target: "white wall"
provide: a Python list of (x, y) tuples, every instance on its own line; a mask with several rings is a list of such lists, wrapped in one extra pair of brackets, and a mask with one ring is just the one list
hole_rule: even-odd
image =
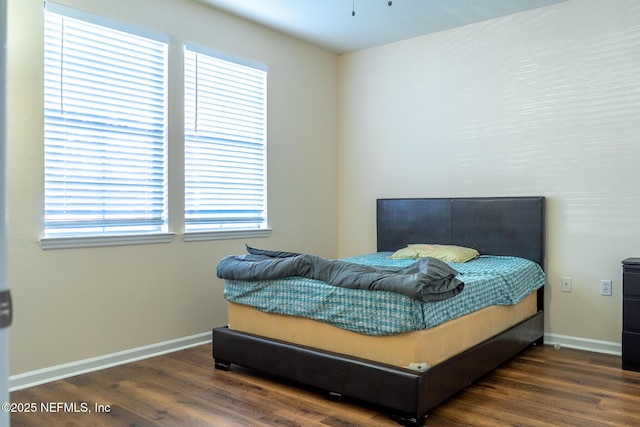
[[(541, 195), (547, 197), (547, 254), (546, 333), (619, 344), (621, 333), (621, 259), (640, 255), (640, 6), (640, 0), (574, 0), (568, 2), (339, 57), (339, 156), (339, 256), (346, 256), (375, 250), (375, 199), (382, 197), (428, 197)], [(613, 297), (599, 296), (600, 279), (613, 279)], [(560, 293), (560, 277), (573, 277), (573, 293)]]
[(263, 239), (184, 243), (180, 237), (167, 244), (42, 251), (38, 243), (42, 233), (43, 161), (43, 0), (9, 0), (8, 71), (9, 275), (14, 303), (14, 322), (10, 332), (11, 374), (17, 374), (210, 331), (211, 327), (226, 325), (226, 308), (222, 295), (223, 283), (215, 277), (215, 265), (225, 255), (244, 252), (243, 244), (302, 251), (337, 257), (337, 56), (328, 52), (224, 14), (193, 0), (60, 0), (59, 3), (170, 35), (169, 187), (170, 227), (178, 233), (182, 230), (182, 45), (186, 40), (268, 65), (268, 190), (269, 222), (273, 230), (271, 237)]

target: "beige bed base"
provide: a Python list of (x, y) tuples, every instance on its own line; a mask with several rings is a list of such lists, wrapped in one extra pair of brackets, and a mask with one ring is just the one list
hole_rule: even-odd
[(429, 329), (387, 336), (369, 336), (350, 331), (319, 321), (293, 316), (263, 312), (249, 306), (228, 302), (228, 325), (230, 329), (322, 350), (343, 354), (385, 364), (417, 370), (422, 370), (432, 367), (530, 317), (537, 312), (537, 297), (535, 291), (517, 304), (508, 306), (491, 306)]

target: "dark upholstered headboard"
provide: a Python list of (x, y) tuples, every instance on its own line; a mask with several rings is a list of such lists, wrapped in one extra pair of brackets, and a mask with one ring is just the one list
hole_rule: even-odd
[(425, 198), (403, 199), (377, 199), (377, 251), (394, 251), (412, 243), (448, 244), (475, 248), (482, 254), (519, 256), (536, 262), (544, 268), (544, 259), (545, 201), (544, 197), (490, 197), (485, 198)]

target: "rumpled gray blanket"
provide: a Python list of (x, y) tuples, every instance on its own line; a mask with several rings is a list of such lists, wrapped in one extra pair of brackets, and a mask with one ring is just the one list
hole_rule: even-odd
[(458, 272), (445, 263), (437, 259), (428, 257), (420, 258), (414, 263), (406, 267), (387, 267), (371, 266), (323, 258), (315, 255), (263, 250), (247, 246), (248, 255), (228, 256), (222, 259), (217, 267), (217, 276), (222, 279), (235, 280), (265, 280), (296, 276), (320, 280), (334, 286), (358, 289), (398, 292), (420, 301), (439, 301), (455, 296), (463, 290), (465, 284), (455, 277)]

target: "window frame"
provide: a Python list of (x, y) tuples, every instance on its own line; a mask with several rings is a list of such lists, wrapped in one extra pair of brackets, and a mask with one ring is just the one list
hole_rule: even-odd
[[(183, 89), (185, 93), (184, 105), (185, 111), (184, 131), (185, 147), (185, 153), (184, 174), (185, 178), (184, 195), (185, 208), (183, 212), (185, 230), (182, 237), (184, 241), (220, 240), (256, 237), (268, 237), (272, 231), (268, 224), (268, 202), (267, 179), (268, 174), (267, 151), (267, 89), (268, 67), (261, 63), (231, 55), (195, 44), (187, 41), (183, 47), (183, 67), (185, 72)], [(262, 130), (262, 173), (264, 181), (262, 185), (263, 211), (263, 219), (258, 227), (234, 228), (230, 226), (206, 230), (187, 230), (187, 186), (186, 177), (188, 172), (187, 165), (187, 157), (188, 131), (194, 132), (187, 124), (188, 107), (187, 84), (196, 84), (196, 82), (187, 82), (187, 53), (198, 55), (204, 55), (218, 60), (264, 72), (264, 93), (262, 101), (264, 105), (264, 124)]]
[(172, 241), (175, 233), (169, 231), (168, 158), (168, 116), (169, 52), (170, 40), (169, 36), (139, 27), (110, 19), (69, 7), (47, 2), (45, 6), (45, 13), (52, 13), (109, 29), (156, 41), (164, 44), (164, 75), (163, 116), (162, 158), (163, 182), (162, 186), (163, 212), (163, 222), (157, 231), (132, 231), (125, 233), (86, 234), (68, 235), (61, 233), (47, 233), (47, 228), (43, 218), (43, 236), (40, 240), (41, 248), (46, 249), (122, 245), (156, 243), (164, 243)]

